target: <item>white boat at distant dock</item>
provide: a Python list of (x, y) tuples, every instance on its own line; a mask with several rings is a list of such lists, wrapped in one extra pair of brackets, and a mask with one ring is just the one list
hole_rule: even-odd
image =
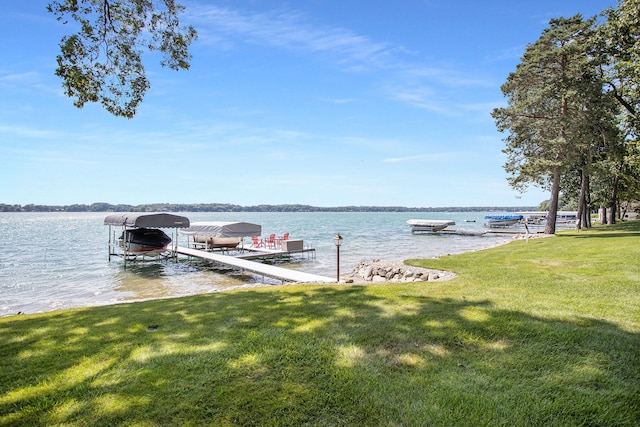
[(465, 236), (484, 236), (487, 232), (487, 230), (481, 229), (470, 229), (458, 228), (454, 230), (451, 231), (455, 234)]
[(447, 220), (438, 220), (416, 219), (411, 219), (406, 222), (411, 228), (412, 233), (427, 232), (438, 232), (444, 230), (447, 226), (455, 225), (455, 221)]
[[(578, 218), (577, 212), (573, 211), (557, 211), (556, 216), (556, 225), (565, 225), (574, 226)], [(533, 212), (518, 212), (518, 214), (522, 214), (528, 224), (537, 223), (541, 224), (546, 222), (548, 214), (548, 211), (537, 211)]]
[(509, 227), (523, 220), (524, 216), (520, 214), (508, 214), (506, 215), (486, 215), (483, 219), (487, 220), (486, 225), (490, 228), (504, 228)]

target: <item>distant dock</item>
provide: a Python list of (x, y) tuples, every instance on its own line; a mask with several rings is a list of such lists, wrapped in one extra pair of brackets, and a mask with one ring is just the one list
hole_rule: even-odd
[(231, 266), (257, 274), (277, 279), (283, 281), (302, 283), (336, 283), (336, 279), (327, 277), (261, 263), (253, 261), (246, 258), (264, 258), (268, 256), (284, 255), (288, 253), (282, 251), (269, 253), (262, 252), (245, 255), (232, 256), (195, 249), (187, 248), (178, 246), (175, 251), (179, 254), (202, 259), (225, 265)]

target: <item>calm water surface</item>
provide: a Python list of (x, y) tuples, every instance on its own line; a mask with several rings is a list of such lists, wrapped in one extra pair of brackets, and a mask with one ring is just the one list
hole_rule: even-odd
[[(220, 268), (205, 262), (180, 258), (180, 262), (128, 263), (126, 270), (120, 258), (108, 259), (109, 227), (102, 225), (107, 213), (0, 213), (0, 316), (86, 306), (101, 305), (164, 297), (171, 297), (214, 292), (245, 286), (281, 283), (270, 279)], [(490, 247), (510, 239), (506, 236), (412, 235), (406, 221), (412, 218), (450, 219), (456, 221), (458, 228), (482, 228), (484, 213), (183, 213), (192, 221), (243, 221), (262, 224), (263, 235), (290, 233), (290, 239), (301, 239), (316, 249), (316, 260), (304, 258), (282, 266), (331, 277), (336, 275), (336, 249), (332, 238), (339, 232), (344, 238), (340, 253), (342, 273), (350, 272), (361, 260), (386, 259), (429, 258)], [(179, 245), (186, 246), (186, 236), (178, 236)]]

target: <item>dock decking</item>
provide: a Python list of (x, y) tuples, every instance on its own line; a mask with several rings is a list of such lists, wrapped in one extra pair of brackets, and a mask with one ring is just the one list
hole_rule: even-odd
[(286, 256), (297, 255), (305, 255), (309, 258), (315, 259), (315, 249), (311, 248), (307, 248), (284, 251), (280, 249), (272, 249), (260, 247), (257, 248), (253, 247), (244, 247), (238, 255), (233, 256), (237, 258), (252, 260), (250, 259), (263, 259)]
[(270, 265), (260, 263), (227, 255), (223, 255), (196, 249), (187, 248), (178, 246), (175, 252), (185, 255), (195, 257), (238, 268), (262, 275), (286, 281), (304, 283), (336, 283), (335, 278), (331, 278)]

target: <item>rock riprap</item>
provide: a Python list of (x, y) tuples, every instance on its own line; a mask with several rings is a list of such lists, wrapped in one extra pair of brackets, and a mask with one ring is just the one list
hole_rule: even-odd
[(457, 276), (450, 272), (423, 268), (406, 265), (401, 261), (392, 261), (375, 259), (371, 261), (362, 261), (354, 268), (352, 272), (343, 276), (342, 279), (347, 283), (373, 283), (396, 282), (447, 281)]

